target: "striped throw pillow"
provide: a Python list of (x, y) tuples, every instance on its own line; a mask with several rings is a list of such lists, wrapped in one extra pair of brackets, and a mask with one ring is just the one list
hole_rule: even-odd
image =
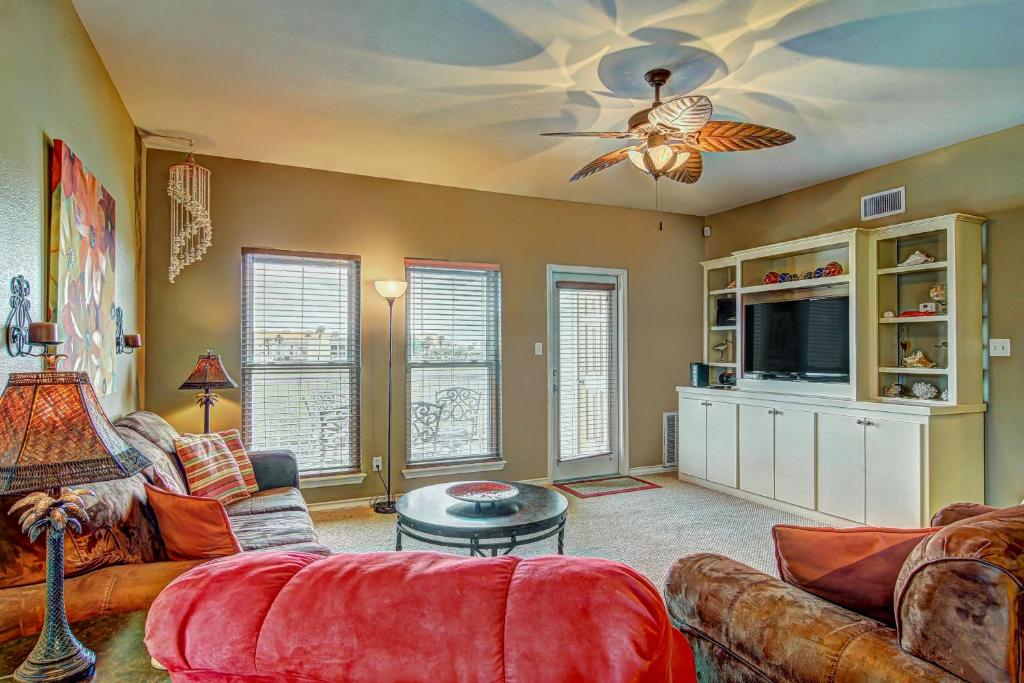
[(259, 489), (255, 476), (253, 466), (242, 441), (240, 433), (238, 429), (231, 429), (216, 433), (222, 437), (229, 450), (235, 458), (249, 495), (257, 493)]
[(187, 434), (174, 440), (177, 455), (185, 472), (190, 495), (194, 496), (215, 498), (225, 505), (249, 497), (245, 482), (235, 459), (222, 437), (217, 434), (205, 434), (199, 435)]

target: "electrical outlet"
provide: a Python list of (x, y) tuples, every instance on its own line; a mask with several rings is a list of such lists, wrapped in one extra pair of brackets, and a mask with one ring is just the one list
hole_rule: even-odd
[(382, 471), (382, 461), (381, 457), (374, 457), (372, 460), (372, 466), (374, 471)]
[(1011, 339), (989, 339), (989, 350), (990, 356), (997, 357), (1009, 357), (1011, 354)]
[(534, 352), (536, 356), (543, 356), (543, 342), (535, 342), (534, 347)]

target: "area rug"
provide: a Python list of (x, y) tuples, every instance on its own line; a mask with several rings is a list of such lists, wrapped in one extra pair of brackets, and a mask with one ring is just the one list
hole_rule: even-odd
[(554, 486), (579, 498), (588, 498), (660, 488), (657, 484), (630, 476), (615, 476), (555, 484)]

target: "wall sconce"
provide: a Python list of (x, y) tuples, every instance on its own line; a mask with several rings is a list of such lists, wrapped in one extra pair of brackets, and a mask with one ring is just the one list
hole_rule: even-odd
[(67, 357), (63, 354), (56, 354), (56, 347), (64, 342), (58, 339), (56, 322), (32, 322), (30, 311), (30, 286), (26, 277), (17, 274), (11, 281), (10, 311), (6, 320), (6, 345), (8, 354), (13, 357), (42, 357), (47, 371), (55, 370), (60, 359)]
[(125, 334), (123, 330), (123, 311), (121, 307), (114, 305), (112, 313), (116, 328), (115, 337), (115, 349), (117, 354), (129, 354), (133, 353), (135, 349), (142, 347), (142, 338), (140, 334), (135, 333)]

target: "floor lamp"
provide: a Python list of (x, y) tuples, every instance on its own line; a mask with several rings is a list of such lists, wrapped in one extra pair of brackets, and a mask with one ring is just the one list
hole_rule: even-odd
[(405, 293), (408, 284), (403, 281), (375, 281), (374, 285), (379, 295), (387, 301), (389, 308), (388, 315), (389, 319), (388, 334), (388, 399), (387, 422), (386, 480), (385, 484), (386, 494), (385, 500), (378, 502), (373, 505), (374, 512), (389, 514), (397, 512), (391, 484), (392, 414), (393, 380), (393, 308), (395, 301)]

